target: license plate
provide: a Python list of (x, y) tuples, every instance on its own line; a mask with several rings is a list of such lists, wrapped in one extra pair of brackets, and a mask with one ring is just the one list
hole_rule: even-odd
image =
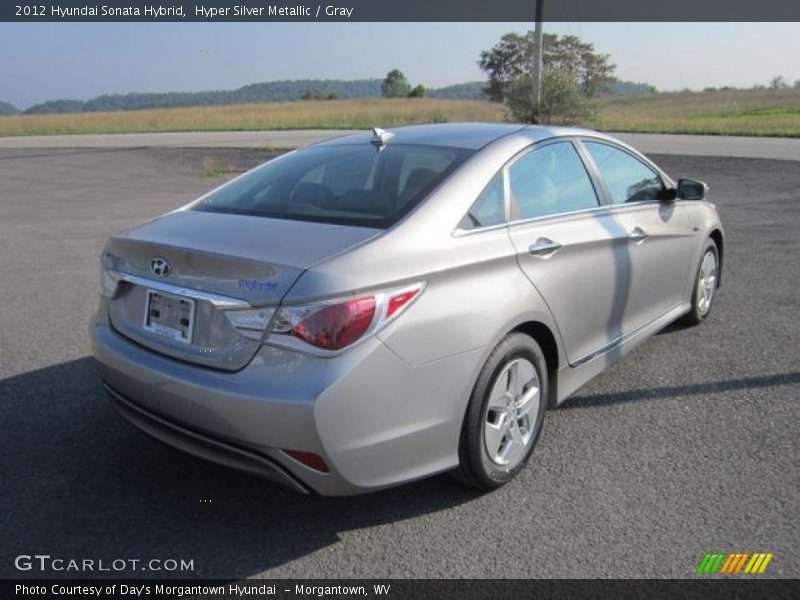
[(191, 343), (194, 324), (195, 308), (195, 301), (189, 298), (154, 290), (147, 290), (146, 307), (144, 322), (144, 328), (158, 336), (178, 342), (187, 344)]

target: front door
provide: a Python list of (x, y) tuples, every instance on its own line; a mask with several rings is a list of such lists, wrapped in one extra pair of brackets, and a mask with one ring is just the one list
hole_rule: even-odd
[(613, 214), (613, 208), (601, 206), (593, 182), (573, 143), (567, 140), (537, 146), (511, 164), (507, 170), (511, 209), (509, 233), (517, 254), (519, 265), (546, 301), (556, 321), (570, 364), (580, 362), (622, 335), (624, 308), (627, 304), (630, 279), (627, 232), (620, 227)]
[(594, 163), (613, 208), (613, 214), (620, 228), (625, 231), (629, 239), (630, 281), (630, 292), (623, 319), (623, 328), (626, 333), (632, 332), (658, 318), (685, 300), (685, 283), (691, 257), (691, 244), (688, 239), (693, 234), (690, 220), (678, 202), (664, 201), (665, 188), (660, 176), (654, 169), (623, 149), (604, 142), (584, 140), (583, 145)]

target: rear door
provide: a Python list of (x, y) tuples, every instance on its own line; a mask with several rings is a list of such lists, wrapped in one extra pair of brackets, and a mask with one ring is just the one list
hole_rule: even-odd
[(681, 303), (685, 296), (685, 283), (690, 261), (692, 228), (688, 217), (676, 201), (664, 201), (666, 191), (664, 182), (659, 172), (639, 157), (621, 147), (606, 141), (583, 139), (581, 143), (598, 174), (618, 225), (628, 236), (628, 253), (630, 264), (630, 294), (626, 304), (622, 325), (625, 333), (629, 333), (661, 316)]
[(587, 359), (595, 352), (622, 335), (622, 323), (630, 282), (630, 265), (627, 254), (628, 235), (614, 217), (610, 208), (601, 204), (596, 184), (583, 162), (576, 146), (571, 140), (560, 139), (546, 144), (538, 144), (508, 165), (506, 172), (511, 208), (510, 236), (516, 251), (519, 265), (544, 298), (556, 320), (570, 364), (575, 364)]

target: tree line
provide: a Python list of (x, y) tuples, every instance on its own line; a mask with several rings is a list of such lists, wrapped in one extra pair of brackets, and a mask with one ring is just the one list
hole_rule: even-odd
[[(437, 98), (465, 100), (486, 100), (492, 97), (486, 93), (486, 81), (477, 81), (437, 88), (426, 88), (421, 85), (412, 86), (398, 69), (393, 69), (385, 79), (343, 80), (288, 80), (251, 84), (234, 90), (220, 91), (106, 94), (85, 101), (66, 99), (43, 102), (32, 106), (24, 111), (20, 111), (10, 104), (0, 101), (0, 115), (24, 113), (29, 114), (64, 113), (135, 110), (252, 103), (283, 102), (302, 100), (327, 100), (361, 98), (423, 96)], [(612, 82), (609, 93), (634, 94), (651, 94), (651, 85), (626, 82)]]
[[(378, 97), (384, 96), (383, 86), (385, 80), (377, 79), (351, 80), (319, 80), (309, 79), (277, 81), (252, 84), (233, 90), (218, 91), (149, 93), (106, 94), (84, 101), (68, 99), (55, 100), (36, 104), (25, 110), (24, 114), (65, 113), (133, 110), (273, 102), (285, 102), (301, 100), (327, 100)], [(421, 84), (408, 90), (414, 94), (442, 98), (485, 100), (482, 81), (426, 90)], [(8, 115), (19, 111), (9, 104)], [(397, 89), (403, 89), (401, 81)], [(3, 114), (2, 104), (0, 114)]]

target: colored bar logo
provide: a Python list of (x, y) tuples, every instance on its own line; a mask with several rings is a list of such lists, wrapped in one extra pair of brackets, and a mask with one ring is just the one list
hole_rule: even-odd
[(759, 574), (764, 572), (767, 566), (773, 557), (773, 553), (722, 553), (706, 553), (696, 570), (697, 574)]

